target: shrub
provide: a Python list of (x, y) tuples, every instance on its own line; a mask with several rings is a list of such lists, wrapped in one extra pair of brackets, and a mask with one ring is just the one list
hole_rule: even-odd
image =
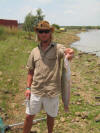
[(4, 27), (1, 26), (0, 29), (0, 37), (3, 33), (4, 35)]

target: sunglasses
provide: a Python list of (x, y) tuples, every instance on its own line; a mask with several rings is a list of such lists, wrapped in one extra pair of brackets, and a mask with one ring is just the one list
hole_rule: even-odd
[(50, 30), (38, 30), (38, 33), (43, 34), (41, 33), (46, 33), (46, 34), (50, 32)]

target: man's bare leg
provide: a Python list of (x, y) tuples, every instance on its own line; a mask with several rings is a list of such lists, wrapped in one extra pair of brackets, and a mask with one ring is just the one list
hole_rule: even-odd
[(47, 114), (47, 121), (48, 133), (53, 133), (54, 121), (54, 117), (52, 117)]
[(29, 133), (31, 129), (32, 125), (33, 117), (34, 119), (35, 115), (26, 115), (25, 121), (24, 122), (23, 133)]

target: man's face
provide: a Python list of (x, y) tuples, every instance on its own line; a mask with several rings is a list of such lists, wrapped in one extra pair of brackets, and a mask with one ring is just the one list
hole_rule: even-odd
[(39, 38), (41, 42), (48, 42), (50, 40), (51, 36), (51, 30), (47, 30), (43, 29), (45, 30), (38, 30), (37, 33)]

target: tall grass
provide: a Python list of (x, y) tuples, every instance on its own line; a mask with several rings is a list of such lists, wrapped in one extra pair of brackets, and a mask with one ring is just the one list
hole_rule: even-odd
[(0, 26), (0, 40), (6, 40), (6, 39), (10, 37), (8, 36), (15, 36), (19, 37), (27, 35), (27, 33), (14, 27), (10, 28), (11, 27)]
[(16, 35), (17, 31), (18, 32), (17, 28), (12, 27), (14, 28), (7, 27), (1, 26), (0, 27), (0, 40), (4, 40), (8, 38), (7, 37), (10, 35)]
[(24, 38), (27, 36), (27, 33), (14, 28), (10, 29), (11, 28), (1, 27), (0, 28), (0, 72), (2, 72), (2, 75), (0, 77), (0, 107), (2, 107), (6, 112), (8, 108), (9, 110), (8, 103), (8, 99), (13, 99), (16, 94), (19, 90), (19, 82), (23, 74), (23, 70), (25, 67), (27, 59), (29, 54), (28, 52), (30, 49), (30, 52), (32, 48), (36, 46), (34, 40), (28, 40)]
[(18, 29), (14, 27), (10, 28), (11, 27), (0, 26), (0, 35), (5, 34), (3, 33), (14, 35), (17, 33)]

